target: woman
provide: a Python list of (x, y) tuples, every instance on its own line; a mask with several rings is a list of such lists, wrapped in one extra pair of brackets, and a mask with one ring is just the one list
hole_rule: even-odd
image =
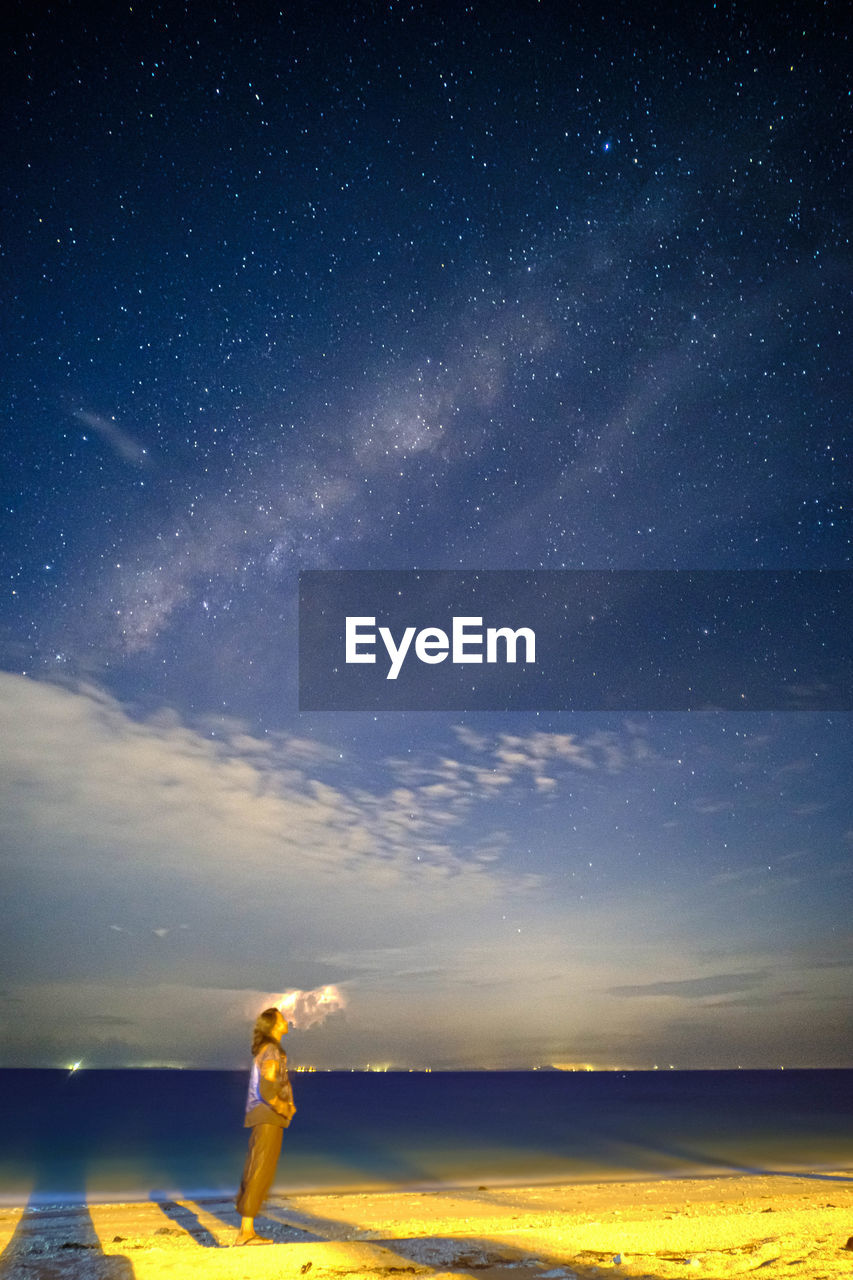
[(272, 1185), (281, 1148), (283, 1129), (289, 1125), (295, 1110), (287, 1069), (286, 1054), (280, 1044), (282, 1036), (288, 1032), (288, 1024), (278, 1009), (269, 1007), (260, 1014), (255, 1024), (252, 1045), (253, 1063), (249, 1084), (244, 1125), (251, 1129), (248, 1153), (236, 1206), (241, 1216), (241, 1226), (234, 1245), (255, 1245), (273, 1243), (270, 1239), (257, 1235), (254, 1229), (254, 1219)]

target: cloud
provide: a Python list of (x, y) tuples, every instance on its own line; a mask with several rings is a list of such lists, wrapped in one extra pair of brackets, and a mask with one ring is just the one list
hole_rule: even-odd
[(591, 769), (595, 767), (589, 744), (583, 744), (572, 734), (536, 732), (523, 737), (504, 733), (499, 735), (494, 754), (497, 760), (510, 769), (529, 768), (535, 771), (546, 761), (563, 761), (583, 769)]
[(118, 426), (114, 418), (106, 418), (98, 414), (83, 410), (76, 410), (74, 416), (82, 423), (97, 433), (122, 460), (138, 468), (149, 467), (151, 463), (147, 449), (142, 446), (125, 430)]
[(631, 985), (621, 985), (608, 988), (609, 994), (629, 998), (655, 996), (668, 996), (680, 999), (692, 1000), (747, 991), (762, 983), (767, 978), (763, 972), (755, 972), (720, 975), (712, 975), (698, 978), (651, 982)]
[(485, 750), (488, 745), (489, 740), (487, 735), (477, 732), (464, 725), (457, 725), (452, 727), (452, 731), (462, 744), (472, 750), (477, 751)]
[(440, 756), (434, 759), (405, 757), (390, 758), (387, 762), (398, 778), (413, 787), (415, 794), (441, 794), (448, 802), (448, 811), (459, 815), (475, 801), (496, 797), (500, 792), (517, 785), (532, 789), (544, 796), (554, 796), (564, 778), (576, 779), (577, 771), (589, 775), (599, 772), (615, 774), (656, 764), (656, 756), (634, 726), (627, 726), (625, 732), (597, 730), (585, 736), (536, 730), (525, 734), (501, 732), (494, 735), (473, 732), (464, 726), (454, 726), (453, 731), (461, 747), (469, 752), (470, 758)]
[(714, 815), (720, 813), (731, 813), (733, 809), (733, 803), (731, 799), (724, 799), (716, 800), (708, 798), (698, 797), (693, 802), (693, 807), (695, 811), (703, 815)]
[(14, 831), (39, 835), (46, 844), (54, 835), (65, 848), (65, 867), (76, 858), (87, 865), (122, 856), (124, 875), (143, 862), (147, 869), (183, 867), (190, 878), (212, 883), (263, 876), (276, 867), (316, 883), (356, 876), (366, 890), (395, 878), (411, 887), (438, 867), (452, 877), (481, 878), (462, 850), (453, 850), (443, 841), (452, 786), (347, 788), (328, 772), (324, 778), (315, 771), (332, 760), (332, 752), (307, 740), (280, 735), (261, 740), (227, 723), (215, 737), (162, 712), (140, 721), (95, 686), (67, 688), (0, 673), (0, 712), (5, 722), (0, 749), (7, 813)]
[(279, 1008), (294, 1028), (301, 1030), (310, 1029), (322, 1025), (329, 1017), (344, 1010), (347, 1004), (346, 996), (339, 987), (333, 984), (327, 984), (320, 988), (308, 991), (296, 989), (270, 998), (270, 1004)]
[[(15, 969), (46, 974), (56, 965), (78, 975), (108, 964), (125, 973), (166, 974), (168, 964), (200, 964), (202, 955), (213, 956), (223, 978), (236, 956), (242, 972), (250, 964), (245, 936), (262, 952), (277, 944), (280, 955), (316, 954), (330, 932), (358, 945), (377, 936), (406, 934), (412, 941), (434, 929), (443, 937), (487, 904), (525, 896), (525, 880), (503, 866), (500, 857), (482, 858), (482, 828), (464, 834), (454, 805), (459, 792), (451, 785), (410, 787), (380, 776), (368, 786), (344, 783), (334, 753), (308, 739), (280, 734), (259, 740), (243, 726), (225, 723), (216, 737), (165, 710), (140, 720), (97, 687), (64, 687), (0, 673), (0, 799), (6, 827), (7, 871), (26, 916), (29, 903), (63, 901), (54, 929), (44, 932), (42, 920), (16, 920), (18, 947), (9, 939)], [(265, 979), (272, 985), (283, 977), (282, 969)]]
[[(714, 1045), (739, 1010), (730, 996), (770, 993), (784, 947), (769, 941), (766, 954), (703, 956), (705, 896), (650, 876), (626, 883), (641, 860), (624, 865), (610, 845), (612, 820), (658, 760), (653, 751), (636, 754), (634, 730), (567, 734), (542, 731), (457, 735), (452, 754), (439, 736), (401, 756), (360, 762), (304, 735), (258, 734), (237, 720), (186, 722), (167, 706), (142, 718), (95, 686), (63, 686), (0, 673), (0, 787), (8, 893), (4, 977), (9, 995), (1, 1037), (9, 1061), (74, 1060), (97, 1053), (110, 1062), (194, 1061), (227, 1065), (244, 1060), (248, 1024), (272, 991), (315, 992), (334, 983), (347, 997), (349, 1013), (306, 1030), (328, 1066), (363, 1061), (523, 1064), (526, 1045), (540, 1045), (545, 1061), (599, 1059), (585, 1045), (638, 1046), (665, 1037), (673, 1000), (686, 1002), (700, 1032), (708, 999), (715, 999)], [(809, 991), (817, 1023), (842, 989), (845, 971), (790, 964), (782, 989)], [(769, 1004), (755, 1028), (756, 1056), (775, 1033)], [(38, 1027), (62, 1014), (52, 1047), (40, 1040)], [(615, 869), (605, 883), (596, 867), (609, 858)], [(133, 1026), (92, 1022), (95, 1017), (132, 1020)]]
[(535, 775), (541, 775), (546, 765), (553, 768), (582, 770), (588, 772), (603, 770), (609, 773), (619, 773), (630, 767), (650, 763), (654, 758), (644, 738), (628, 726), (627, 731), (597, 730), (584, 736), (566, 733), (537, 731), (524, 735), (501, 733), (491, 749), (494, 759), (515, 774), (528, 769)]

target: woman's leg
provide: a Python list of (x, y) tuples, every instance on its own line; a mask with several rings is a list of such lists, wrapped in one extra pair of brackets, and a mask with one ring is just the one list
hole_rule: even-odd
[(242, 1220), (236, 1243), (243, 1243), (254, 1235), (254, 1219), (261, 1207), (273, 1183), (282, 1142), (283, 1130), (277, 1125), (262, 1124), (251, 1127), (248, 1152), (240, 1188), (236, 1201), (236, 1206)]

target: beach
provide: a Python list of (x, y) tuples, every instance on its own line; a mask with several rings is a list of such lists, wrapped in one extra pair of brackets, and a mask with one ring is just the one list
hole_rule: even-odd
[(819, 1280), (853, 1274), (853, 1251), (845, 1247), (853, 1232), (853, 1171), (576, 1184), (478, 1187), (272, 1195), (256, 1225), (274, 1244), (234, 1249), (237, 1216), (230, 1198), (0, 1208), (0, 1275), (5, 1280), (161, 1280), (245, 1280), (297, 1276), (320, 1280), (356, 1275), (372, 1280), (392, 1276), (473, 1277), (481, 1280), (581, 1280), (608, 1275), (657, 1280), (695, 1276), (711, 1280), (757, 1272), (768, 1279)]

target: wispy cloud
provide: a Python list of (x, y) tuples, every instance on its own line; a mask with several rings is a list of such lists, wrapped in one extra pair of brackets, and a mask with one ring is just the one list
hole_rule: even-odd
[[(446, 807), (454, 788), (392, 786), (370, 790), (345, 785), (326, 769), (331, 753), (311, 741), (282, 734), (262, 740), (227, 722), (215, 736), (162, 713), (143, 720), (133, 718), (120, 704), (95, 687), (64, 688), (0, 674), (0, 692), (6, 727), (0, 747), (7, 815), (13, 830), (30, 842), (37, 832), (46, 857), (65, 870), (77, 862), (109, 872), (117, 856), (137, 870), (181, 869), (182, 876), (210, 885), (259, 881), (276, 868), (304, 887), (351, 877), (364, 891), (397, 883), (401, 892), (454, 878), (470, 894), (489, 892), (481, 864), (445, 841), (445, 830), (455, 819)], [(56, 854), (53, 839), (65, 852)]]
[(748, 973), (720, 974), (688, 979), (679, 979), (609, 987), (609, 994), (624, 997), (673, 997), (678, 999), (693, 1000), (747, 991), (761, 984), (766, 978), (766, 974), (757, 971)]
[(114, 453), (124, 461), (138, 468), (151, 467), (151, 461), (147, 448), (143, 447), (128, 431), (118, 425), (114, 417), (108, 418), (86, 410), (77, 410), (74, 415), (79, 421), (92, 430), (109, 446)]
[(523, 734), (502, 732), (492, 735), (472, 731), (464, 726), (455, 726), (453, 731), (464, 751), (455, 756), (442, 756), (434, 759), (401, 757), (387, 761), (396, 775), (421, 793), (441, 794), (456, 811), (476, 800), (495, 795), (515, 785), (531, 788), (544, 797), (555, 796), (563, 780), (577, 776), (578, 772), (589, 775), (601, 772), (615, 774), (653, 764), (655, 757), (647, 743), (635, 730), (622, 732), (597, 730), (586, 735), (540, 731), (533, 731)]

